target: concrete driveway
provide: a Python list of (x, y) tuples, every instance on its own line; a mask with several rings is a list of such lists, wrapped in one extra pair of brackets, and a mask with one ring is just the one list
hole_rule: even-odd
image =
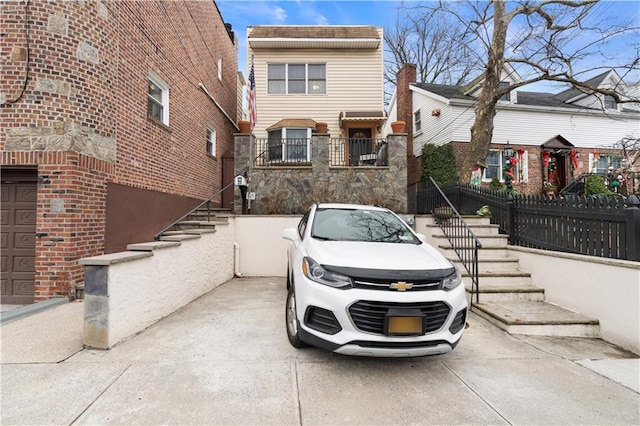
[(295, 424), (640, 424), (639, 360), (633, 355), (599, 340), (511, 336), (472, 314), (469, 318), (469, 327), (455, 351), (439, 357), (404, 359), (368, 359), (339, 356), (316, 349), (296, 350), (289, 345), (284, 328), (284, 304), (286, 292), (283, 278), (235, 278), (107, 352), (81, 349), (82, 302), (75, 302), (2, 325), (1, 425), (12, 424)]

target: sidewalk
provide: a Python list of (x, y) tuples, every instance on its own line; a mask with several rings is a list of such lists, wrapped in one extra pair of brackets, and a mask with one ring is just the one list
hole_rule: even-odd
[(404, 359), (369, 359), (345, 357), (314, 349), (296, 350), (289, 345), (284, 328), (284, 304), (286, 293), (283, 278), (242, 278), (228, 282), (109, 351), (85, 350), (81, 346), (83, 302), (73, 302), (0, 326), (2, 374), (1, 424), (14, 424), (418, 424), (640, 424), (640, 362), (635, 356), (600, 340), (587, 339), (510, 336), (473, 314), (469, 318), (470, 326), (455, 351), (439, 357)]

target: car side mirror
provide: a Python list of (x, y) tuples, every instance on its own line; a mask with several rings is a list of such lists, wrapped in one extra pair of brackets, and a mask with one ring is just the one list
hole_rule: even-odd
[(282, 238), (289, 240), (295, 243), (299, 240), (299, 238), (298, 233), (296, 228), (288, 228), (283, 231)]

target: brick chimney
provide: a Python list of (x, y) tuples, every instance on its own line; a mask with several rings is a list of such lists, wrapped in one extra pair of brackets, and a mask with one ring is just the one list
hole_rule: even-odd
[(409, 88), (410, 84), (416, 82), (416, 64), (405, 63), (396, 75), (397, 91), (397, 120), (401, 120), (406, 122), (407, 139), (407, 183), (410, 185), (420, 180), (420, 161), (413, 155), (413, 110), (412, 93)]

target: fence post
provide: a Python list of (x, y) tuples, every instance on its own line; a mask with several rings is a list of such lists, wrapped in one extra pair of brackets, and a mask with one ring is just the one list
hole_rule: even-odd
[(515, 203), (513, 195), (509, 192), (507, 195), (507, 221), (508, 245), (515, 245)]
[(627, 206), (625, 209), (625, 216), (626, 222), (625, 226), (626, 230), (627, 256), (627, 260), (640, 261), (640, 199), (635, 195), (630, 195), (626, 201)]

